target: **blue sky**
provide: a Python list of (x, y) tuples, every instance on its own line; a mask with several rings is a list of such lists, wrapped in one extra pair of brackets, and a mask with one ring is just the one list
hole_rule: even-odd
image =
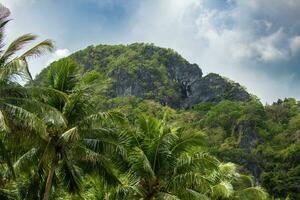
[(3, 4), (11, 10), (13, 21), (9, 24), (7, 35), (9, 41), (21, 34), (30, 32), (40, 35), (41, 39), (50, 38), (56, 42), (57, 50), (52, 54), (31, 62), (31, 70), (35, 75), (50, 62), (90, 45), (103, 43), (108, 44), (126, 44), (134, 42), (146, 42), (153, 43), (159, 46), (173, 48), (190, 61), (199, 65), (205, 73), (215, 72), (228, 77), (247, 87), (250, 92), (256, 95), (264, 102), (270, 102), (275, 101), (279, 98), (290, 97), (300, 98), (300, 0), (294, 0), (205, 0), (0, 0)]

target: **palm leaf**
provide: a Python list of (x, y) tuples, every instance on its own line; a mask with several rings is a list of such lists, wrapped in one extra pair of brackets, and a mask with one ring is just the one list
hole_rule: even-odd
[(259, 200), (266, 200), (268, 199), (268, 195), (262, 188), (258, 187), (251, 187), (246, 189), (245, 189), (235, 192), (235, 198), (239, 200), (254, 200), (252, 199)]
[(22, 59), (26, 59), (32, 57), (37, 57), (42, 55), (46, 52), (51, 52), (54, 48), (53, 41), (49, 40), (44, 40), (36, 45), (30, 49), (28, 50), (19, 57)]
[(73, 194), (75, 193), (79, 194), (81, 189), (81, 186), (82, 178), (80, 174), (79, 168), (72, 163), (68, 158), (66, 153), (63, 153), (62, 165), (59, 171), (59, 175), (62, 179), (62, 182), (65, 187), (68, 190), (66, 191)]
[(0, 58), (0, 60), (3, 64), (4, 63), (8, 62), (11, 57), (18, 51), (22, 49), (24, 45), (36, 39), (37, 37), (36, 35), (30, 34), (26, 34), (19, 37), (11, 43), (3, 54)]
[(47, 139), (47, 135), (46, 126), (44, 122), (34, 114), (20, 107), (15, 106), (11, 104), (5, 103), (1, 103), (0, 101), (0, 107), (2, 110), (6, 115), (8, 120), (12, 123), (18, 126), (20, 126), (26, 128), (27, 130), (34, 131), (42, 138), (46, 140)]

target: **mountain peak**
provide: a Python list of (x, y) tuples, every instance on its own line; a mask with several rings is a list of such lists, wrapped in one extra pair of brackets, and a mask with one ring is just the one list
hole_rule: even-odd
[(71, 55), (70, 58), (79, 64), (82, 68), (84, 72), (92, 70), (96, 70), (103, 75), (102, 77), (113, 80), (108, 94), (111, 98), (121, 96), (136, 96), (145, 99), (152, 99), (157, 101), (164, 105), (168, 105), (175, 108), (187, 108), (191, 107), (195, 104), (202, 102), (218, 102), (222, 100), (247, 101), (250, 99), (250, 95), (239, 84), (229, 80), (217, 74), (209, 74), (203, 77), (202, 71), (197, 64), (191, 64), (174, 50), (155, 46), (152, 44), (138, 43), (134, 43), (129, 45), (106, 45), (90, 46)]

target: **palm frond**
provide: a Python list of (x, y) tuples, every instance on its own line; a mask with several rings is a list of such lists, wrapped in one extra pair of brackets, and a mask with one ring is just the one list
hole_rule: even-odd
[(129, 147), (131, 140), (131, 136), (125, 132), (118, 133), (118, 132), (113, 130), (101, 128), (99, 128), (95, 129), (81, 130), (81, 134), (82, 133), (86, 136), (87, 132), (92, 137), (85, 137), (82, 141), (82, 145), (83, 144), (88, 148), (98, 153), (103, 153), (114, 154), (116, 153), (120, 155), (124, 158), (128, 157), (127, 156), (127, 148), (125, 147)]
[(30, 74), (28, 70), (28, 66), (27, 62), (23, 59), (14, 59), (1, 67), (0, 72), (0, 78), (3, 80), (9, 81), (14, 79), (21, 78), (25, 80), (32, 80), (31, 74)]
[(16, 191), (4, 189), (0, 188), (0, 199), (3, 200), (13, 200), (17, 199), (17, 193)]
[(239, 200), (254, 200), (252, 199), (259, 200), (267, 200), (268, 198), (268, 194), (260, 187), (253, 187), (245, 189), (235, 192), (235, 198)]
[(12, 161), (8, 151), (3, 142), (1, 138), (0, 141), (0, 155), (4, 160), (6, 163), (11, 174), (14, 179), (15, 177), (15, 172), (14, 170)]
[(28, 98), (21, 98), (10, 97), (6, 98), (2, 98), (5, 102), (24, 109), (32, 113), (34, 113), (48, 125), (52, 127), (64, 128), (67, 126), (67, 122), (65, 118), (62, 113), (55, 108), (47, 104), (37, 100)]
[(179, 200), (181, 199), (176, 196), (172, 194), (170, 194), (166, 192), (160, 192), (156, 194), (155, 197), (157, 200)]
[(184, 154), (177, 158), (177, 162), (174, 170), (176, 175), (177, 174), (188, 172), (194, 170), (198, 171), (202, 171), (208, 174), (210, 174), (207, 172), (213, 172), (218, 170), (219, 161), (214, 157), (210, 155), (207, 153), (199, 153), (192, 155)]
[[(0, 133), (3, 132), (9, 132), (10, 130), (8, 126), (4, 115), (2, 111), (0, 109)], [(1, 140), (1, 136), (0, 138)]]
[(23, 172), (29, 170), (33, 163), (37, 162), (38, 155), (37, 154), (38, 152), (36, 148), (32, 148), (24, 154), (15, 162), (13, 166), (15, 171), (21, 173), (19, 172)]
[(49, 40), (44, 40), (36, 45), (30, 49), (28, 50), (19, 57), (22, 59), (26, 59), (32, 57), (37, 57), (42, 55), (46, 52), (51, 52), (54, 48), (54, 46), (53, 41)]
[(189, 194), (185, 195), (190, 199), (205, 200), (210, 200), (210, 198), (206, 195), (192, 189), (187, 189), (187, 193)]
[(176, 189), (180, 188), (184, 188), (186, 189), (190, 188), (194, 188), (202, 192), (210, 190), (211, 180), (203, 174), (195, 172), (187, 172), (175, 176), (173, 177), (172, 182), (169, 183), (169, 187), (174, 190), (176, 191)]
[(228, 198), (232, 195), (234, 191), (232, 185), (228, 182), (220, 182), (220, 183), (212, 187), (212, 194), (213, 198), (217, 199)]
[(186, 152), (195, 147), (198, 147), (202, 145), (204, 140), (203, 141), (204, 137), (203, 134), (198, 132), (180, 132), (182, 133), (178, 133), (177, 136), (178, 138), (175, 140), (173, 140), (173, 143), (170, 148), (171, 152), (176, 155), (176, 154), (180, 154)]
[(78, 157), (80, 157), (79, 162), (85, 164), (83, 165), (87, 167), (87, 171), (90, 171), (97, 172), (100, 176), (104, 183), (111, 185), (115, 185), (120, 184), (120, 180), (118, 178), (117, 173), (116, 175), (117, 170), (112, 161), (104, 155), (102, 154), (97, 153), (91, 150), (84, 147), (85, 146), (80, 146), (80, 147), (76, 153)]
[(8, 60), (18, 51), (22, 49), (24, 45), (30, 42), (35, 40), (37, 37), (36, 35), (30, 34), (26, 34), (19, 37), (11, 43), (3, 54), (0, 58), (0, 60), (2, 63), (6, 63), (10, 61)]
[(20, 107), (12, 105), (13, 104), (4, 103), (0, 103), (0, 107), (2, 111), (6, 114), (8, 120), (15, 125), (20, 126), (30, 131), (34, 131), (36, 133), (42, 138), (46, 140), (47, 138), (47, 133), (46, 128), (47, 128), (44, 122), (34, 114)]
[(81, 190), (81, 185), (82, 179), (79, 168), (72, 163), (68, 158), (66, 153), (64, 153), (63, 156), (62, 163), (63, 161), (61, 168), (60, 166), (59, 174), (62, 179), (62, 182), (65, 187), (68, 190), (66, 191), (73, 194), (75, 193), (79, 194)]
[(78, 141), (79, 141), (80, 137), (78, 133), (78, 128), (76, 127), (72, 127), (74, 128), (71, 128), (66, 131), (62, 134), (58, 140), (58, 144), (65, 146), (70, 145)]
[(155, 173), (152, 168), (151, 164), (144, 152), (143, 150), (138, 147), (134, 147), (130, 153), (129, 156), (129, 161), (131, 165), (131, 170), (142, 174), (145, 176), (151, 178), (149, 179), (154, 179), (155, 177)]
[(93, 123), (98, 123), (108, 121), (123, 123), (124, 123), (125, 119), (125, 115), (119, 112), (113, 111), (109, 111), (111, 112), (99, 112), (96, 114), (91, 115), (87, 117), (79, 122), (78, 123), (78, 127), (82, 128), (86, 127), (90, 127)]

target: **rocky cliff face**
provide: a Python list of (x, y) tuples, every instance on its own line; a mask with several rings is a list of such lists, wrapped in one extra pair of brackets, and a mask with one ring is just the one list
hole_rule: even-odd
[(203, 77), (199, 77), (188, 84), (185, 85), (186, 91), (187, 96), (182, 99), (182, 107), (186, 108), (198, 103), (203, 102), (218, 102), (222, 100), (245, 101), (250, 100), (250, 95), (237, 83), (232, 82), (224, 78), (217, 74), (209, 74)]
[(136, 44), (126, 45), (107, 45), (91, 46), (72, 55), (70, 57), (82, 66), (83, 72), (91, 70), (96, 70), (108, 79), (113, 79), (108, 95), (111, 97), (132, 95), (146, 99), (154, 99), (164, 105), (168, 105), (174, 108), (188, 108), (200, 102), (218, 102), (222, 100), (245, 101), (250, 100), (250, 95), (238, 84), (228, 80), (216, 74), (209, 74), (203, 77), (202, 71), (197, 64), (191, 64), (183, 58), (177, 53), (170, 49), (161, 48), (148, 44)]
[[(263, 140), (258, 133), (256, 129), (254, 124), (250, 121), (244, 121), (239, 123), (234, 127), (233, 134), (234, 137), (237, 142), (238, 148), (239, 148), (243, 150), (249, 155), (250, 155), (252, 150), (256, 148), (257, 146), (258, 145), (264, 142)], [(262, 171), (260, 164), (261, 161), (257, 158), (245, 159), (241, 158), (240, 160), (240, 164), (243, 164), (248, 169), (255, 178), (257, 181)]]

